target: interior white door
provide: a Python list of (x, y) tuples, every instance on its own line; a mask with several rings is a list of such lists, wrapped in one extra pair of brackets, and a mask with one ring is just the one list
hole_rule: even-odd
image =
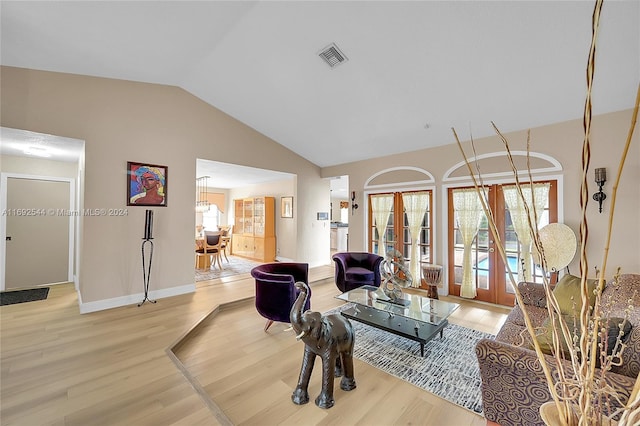
[(45, 284), (69, 281), (69, 253), (70, 235), (69, 230), (70, 222), (68, 213), (70, 204), (70, 188), (71, 182), (9, 177), (7, 181), (6, 228), (5, 289), (27, 288)]

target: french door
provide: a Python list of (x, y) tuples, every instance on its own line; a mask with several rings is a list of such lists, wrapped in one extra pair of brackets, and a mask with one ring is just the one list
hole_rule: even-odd
[[(432, 226), (432, 190), (421, 190), (419, 191), (393, 192), (369, 195), (368, 230), (368, 252), (376, 253), (384, 257), (389, 250), (396, 250), (401, 253), (407, 266), (411, 265), (412, 255), (418, 265), (412, 271), (413, 287), (419, 287), (421, 282), (421, 265), (432, 262), (433, 245)], [(384, 227), (377, 226), (377, 219), (384, 216), (376, 215), (375, 209), (376, 203), (373, 199), (377, 197), (387, 198), (388, 216)], [(421, 206), (418, 210), (410, 205), (411, 200), (419, 197), (423, 200)]]
[[(488, 221), (483, 211), (480, 215), (479, 226), (471, 244), (470, 251), (471, 262), (466, 263), (471, 266), (471, 281), (475, 291), (475, 300), (509, 306), (513, 306), (515, 299), (515, 292), (511, 283), (507, 267), (496, 248), (497, 240), (490, 229)], [(518, 271), (528, 270), (528, 279), (535, 282), (542, 282), (542, 273), (530, 256), (525, 254), (530, 250), (519, 241), (514, 221), (505, 199), (505, 192), (513, 189), (512, 185), (488, 185), (485, 192), (488, 205), (494, 216), (500, 240), (505, 248), (510, 269), (518, 282)], [(465, 188), (449, 188), (448, 193), (448, 245), (448, 267), (449, 295), (461, 296), (464, 271), (464, 239), (460, 224), (456, 217), (454, 202), (454, 193)], [(538, 214), (538, 230), (549, 223), (557, 222), (557, 180), (542, 182), (548, 184), (548, 195), (545, 205)]]

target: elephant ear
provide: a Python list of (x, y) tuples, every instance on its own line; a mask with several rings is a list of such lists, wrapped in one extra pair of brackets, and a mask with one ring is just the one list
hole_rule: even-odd
[(319, 348), (321, 344), (320, 342), (322, 334), (322, 327), (321, 323), (316, 323), (312, 329), (311, 334), (313, 338), (317, 343), (317, 345)]
[(323, 331), (322, 328), (323, 328), (322, 319), (319, 313), (317, 312), (310, 312), (312, 315), (313, 321), (311, 324), (311, 335), (315, 341), (319, 341), (321, 339)]
[(331, 325), (327, 318), (323, 317), (316, 328), (318, 331), (319, 337), (317, 341), (317, 348), (321, 348), (326, 346), (331, 338)]

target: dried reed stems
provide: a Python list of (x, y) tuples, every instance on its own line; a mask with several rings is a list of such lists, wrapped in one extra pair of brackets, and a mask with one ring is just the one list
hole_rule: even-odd
[[(590, 309), (589, 298), (594, 296), (589, 293), (587, 278), (588, 267), (586, 246), (588, 238), (587, 207), (589, 197), (588, 186), (588, 173), (590, 158), (590, 140), (592, 112), (591, 97), (595, 67), (595, 53), (600, 14), (604, 1), (596, 0), (592, 19), (592, 36), (586, 73), (587, 89), (583, 120), (584, 134), (582, 149), (582, 171), (580, 193), (581, 214), (580, 233), (580, 255), (581, 299), (579, 320), (580, 339), (578, 343), (574, 342), (571, 330), (560, 314), (560, 307), (550, 288), (546, 273), (543, 278), (549, 316), (553, 325), (553, 354), (552, 361), (558, 377), (552, 375), (548, 358), (544, 355), (536, 338), (536, 333), (527, 312), (523, 309), (526, 328), (530, 335), (562, 424), (573, 425), (577, 421), (579, 425), (601, 424), (605, 416), (603, 410), (606, 406), (609, 416), (621, 414), (619, 425), (639, 424), (640, 418), (640, 376), (636, 381), (628, 401), (622, 410), (612, 414), (610, 400), (620, 400), (614, 389), (608, 385), (602, 374), (613, 366), (625, 347), (618, 338), (612, 355), (598, 354), (598, 338), (601, 331), (602, 314), (600, 304), (607, 264), (618, 187), (636, 124), (640, 100), (640, 84), (630, 127), (619, 165), (613, 190), (606, 241), (603, 254), (602, 269), (598, 273), (595, 309)], [(492, 213), (486, 201), (480, 172), (474, 173), (455, 130), (451, 129), (453, 133), (477, 191), (500, 255), (508, 271), (509, 278), (515, 291), (518, 304), (525, 306), (512, 271)], [(544, 250), (537, 229), (537, 218), (531, 216), (522, 191), (519, 175), (510, 151), (509, 142), (492, 121), (494, 129), (504, 145), (512, 170), (518, 194), (524, 205), (529, 219), (529, 229), (533, 243), (540, 254), (542, 269), (547, 272)], [(527, 165), (529, 184), (533, 184), (529, 163), (530, 131), (527, 135)], [(568, 347), (568, 354), (562, 351), (562, 346)], [(474, 142), (471, 138), (471, 146), (475, 153)], [(596, 368), (597, 361), (601, 362), (598, 372)], [(565, 363), (568, 359), (570, 368)]]

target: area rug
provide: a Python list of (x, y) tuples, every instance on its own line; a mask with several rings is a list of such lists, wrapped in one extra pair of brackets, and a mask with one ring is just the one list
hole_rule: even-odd
[(28, 302), (40, 300), (44, 300), (48, 297), (49, 287), (39, 287), (41, 288), (30, 289), (11, 291), (0, 292), (0, 306), (10, 305), (15, 304)]
[[(450, 323), (444, 330), (443, 338), (436, 337), (425, 345), (425, 356), (421, 358), (419, 343), (395, 335), (355, 321), (351, 321), (356, 335), (354, 354), (356, 358), (392, 375), (475, 413), (482, 414), (481, 382), (475, 350), (476, 343), (483, 338), (494, 338), (491, 334), (470, 329)], [(326, 313), (338, 312), (351, 306), (346, 305)]]
[(215, 266), (208, 270), (199, 269), (195, 269), (195, 281), (197, 282), (221, 278), (227, 277), (250, 272), (252, 268), (261, 264), (261, 263), (235, 256), (228, 256), (229, 263), (223, 257), (222, 262), (222, 271)]

